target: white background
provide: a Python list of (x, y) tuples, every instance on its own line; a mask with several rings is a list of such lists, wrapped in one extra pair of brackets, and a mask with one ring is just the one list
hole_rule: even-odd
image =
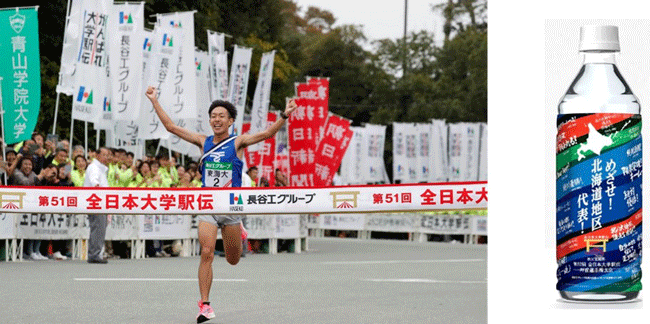
[[(551, 39), (554, 47), (546, 47), (545, 29), (548, 19), (587, 19), (600, 18), (621, 19), (650, 18), (650, 5), (643, 1), (563, 1), (525, 2), (509, 0), (492, 0), (489, 4), (489, 86), (488, 109), (490, 129), (488, 167), (489, 186), (490, 236), (488, 255), (488, 323), (520, 322), (543, 323), (647, 323), (650, 316), (642, 301), (630, 304), (588, 306), (583, 304), (570, 304), (559, 301), (559, 295), (555, 289), (555, 253), (553, 236), (545, 233), (553, 226), (555, 201), (554, 155), (555, 119), (557, 104), (580, 67), (581, 59), (578, 50), (580, 21), (576, 23), (562, 22), (559, 32), (553, 32)], [(648, 21), (608, 21), (619, 24), (622, 50), (618, 60), (619, 68), (640, 101), (647, 119), (649, 80), (648, 66), (650, 55), (650, 30)], [(648, 206), (648, 191), (644, 190), (644, 205)], [(642, 280), (645, 288), (649, 287), (645, 276)], [(642, 134), (647, 139), (647, 123)], [(646, 171), (643, 183), (648, 184)], [(546, 55), (546, 49), (554, 55)], [(650, 153), (646, 147), (644, 156)]]

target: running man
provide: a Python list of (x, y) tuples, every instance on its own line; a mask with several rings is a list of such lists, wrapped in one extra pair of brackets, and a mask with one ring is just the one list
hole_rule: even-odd
[[(208, 136), (196, 133), (175, 125), (163, 109), (157, 99), (157, 90), (153, 87), (149, 86), (146, 93), (162, 123), (169, 132), (176, 135), (182, 139), (201, 148), (203, 155), (200, 161), (202, 176), (203, 187), (240, 187), (242, 175), (242, 159), (244, 148), (274, 136), (289, 116), (297, 107), (294, 100), (289, 101), (281, 118), (264, 131), (254, 134), (246, 134), (232, 137), (229, 133), (229, 127), (234, 123), (237, 112), (235, 106), (226, 101), (214, 101), (208, 109), (209, 122), (215, 135)], [(199, 286), (201, 297), (199, 301), (199, 313), (197, 317), (197, 323), (201, 323), (216, 317), (209, 301), (209, 295), (213, 279), (212, 263), (214, 258), (214, 252), (218, 229), (221, 229), (226, 259), (231, 265), (235, 265), (239, 262), (242, 251), (242, 229), (240, 216), (235, 215), (203, 215), (199, 217), (198, 234), (201, 247), (201, 258), (198, 272)], [(222, 177), (208, 176), (217, 172), (206, 172), (206, 170), (219, 171), (219, 175), (227, 174), (226, 178)]]

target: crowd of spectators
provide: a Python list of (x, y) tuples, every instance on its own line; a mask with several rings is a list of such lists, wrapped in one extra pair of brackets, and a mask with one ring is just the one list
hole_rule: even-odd
[[(75, 145), (71, 154), (68, 140), (57, 141), (46, 140), (42, 134), (34, 133), (31, 139), (5, 148), (4, 159), (0, 154), (0, 180), (3, 185), (16, 186), (83, 186), (86, 167), (94, 160), (96, 152), (90, 149), (87, 153), (83, 146)], [(150, 156), (134, 161), (134, 154), (123, 149), (111, 149), (111, 155), (107, 174), (110, 187), (168, 188), (173, 187), (201, 187), (201, 176), (197, 162), (191, 162), (186, 166), (178, 165), (175, 157), (163, 154), (156, 157)], [(25, 240), (23, 258), (32, 260), (65, 259), (71, 256), (71, 242), (55, 241)], [(129, 257), (130, 248), (125, 243), (108, 241), (105, 254), (109, 257), (114, 256)], [(163, 249), (166, 242), (155, 241), (149, 242), (147, 252), (151, 256), (169, 256)]]
[[(66, 140), (54, 142), (39, 133), (34, 133), (31, 139), (5, 148), (5, 157), (0, 156), (0, 179), (3, 185), (16, 186), (62, 186), (79, 187), (83, 186), (86, 167), (92, 162), (97, 152), (89, 148), (87, 153), (82, 145), (75, 145), (70, 154), (70, 143)], [(143, 159), (134, 160), (134, 154), (123, 149), (111, 149), (111, 156), (109, 160), (107, 179), (110, 187), (170, 188), (175, 187), (183, 188), (202, 187), (201, 176), (198, 164), (192, 161), (184, 165), (180, 165), (175, 157), (164, 153), (157, 156), (147, 156)], [(32, 260), (65, 259), (72, 254), (70, 241), (55, 241), (25, 240), (23, 258)], [(268, 178), (258, 176), (258, 168), (252, 165), (243, 176), (243, 187), (269, 187)], [(107, 241), (105, 251), (106, 257), (129, 257), (130, 249), (127, 242), (115, 242)], [(149, 241), (146, 249), (148, 256), (169, 256), (171, 241)], [(275, 169), (275, 186), (287, 186), (288, 180), (280, 169)], [(252, 240), (246, 244), (245, 250), (253, 252), (263, 251), (262, 242), (258, 240)]]

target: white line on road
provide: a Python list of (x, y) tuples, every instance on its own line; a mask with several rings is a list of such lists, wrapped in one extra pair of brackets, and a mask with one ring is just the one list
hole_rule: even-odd
[[(198, 278), (74, 278), (74, 281), (179, 281), (183, 282), (190, 281), (198, 281)], [(213, 281), (224, 282), (246, 282), (246, 279), (213, 279)]]
[(385, 264), (408, 263), (443, 263), (466, 262), (485, 262), (485, 259), (455, 259), (451, 260), (394, 260), (372, 261), (338, 261), (322, 262), (322, 264), (334, 265), (357, 264)]
[(410, 278), (405, 279), (363, 279), (364, 281), (377, 282), (386, 282), (409, 283), (441, 283), (462, 284), (480, 284), (487, 283), (487, 281), (458, 281), (440, 280), (428, 279)]

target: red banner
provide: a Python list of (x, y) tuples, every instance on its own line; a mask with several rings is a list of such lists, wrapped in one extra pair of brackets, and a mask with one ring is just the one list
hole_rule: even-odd
[(328, 115), (329, 87), (329, 83), (328, 79), (314, 78), (307, 83), (296, 83), (296, 103), (298, 107), (291, 116), (287, 124), (289, 155), (289, 164), (290, 172), (289, 181), (291, 186), (300, 187), (315, 185), (314, 175), (316, 167), (315, 161), (318, 144), (323, 135), (325, 125)]
[[(269, 182), (269, 186), (274, 186), (275, 182), (274, 171), (274, 167), (276, 144), (275, 136), (263, 141), (259, 151), (253, 152), (249, 152), (247, 148), (244, 151), (246, 162), (248, 167), (257, 166), (258, 168), (258, 186), (262, 177), (266, 178)], [(277, 119), (277, 115), (273, 112), (269, 112), (267, 121), (268, 121), (267, 127), (274, 123)], [(242, 130), (245, 135), (250, 129), (250, 123), (243, 123)]]
[(314, 181), (316, 186), (329, 186), (342, 161), (344, 155), (349, 145), (354, 133), (350, 128), (350, 121), (334, 114), (330, 113), (328, 118), (323, 137), (319, 144), (316, 154), (315, 171)]

